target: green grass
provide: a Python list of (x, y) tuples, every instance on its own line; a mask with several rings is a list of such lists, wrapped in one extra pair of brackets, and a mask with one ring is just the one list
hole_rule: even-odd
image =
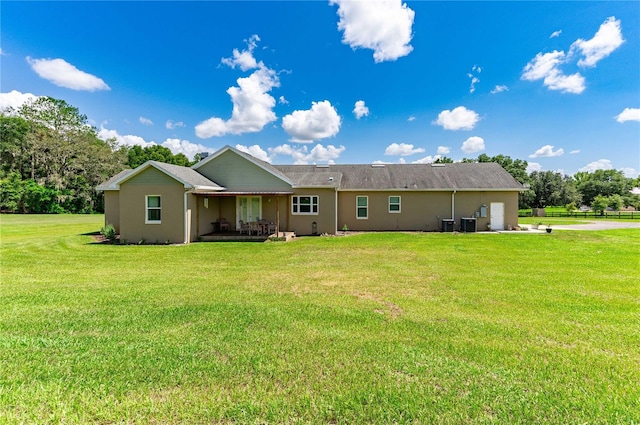
[(379, 233), (344, 237), (302, 238), (290, 243), (195, 243), (188, 246), (115, 246), (95, 244), (89, 234), (101, 228), (103, 216), (15, 216), (1, 216), (0, 359), (0, 423), (506, 423), (603, 423), (638, 424), (640, 408), (640, 287), (638, 282), (640, 230), (501, 234)]

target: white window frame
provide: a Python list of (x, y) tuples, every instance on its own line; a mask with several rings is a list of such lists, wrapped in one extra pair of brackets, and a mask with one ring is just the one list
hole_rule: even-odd
[[(145, 195), (145, 224), (161, 224), (162, 220), (162, 195)], [(149, 220), (149, 210), (156, 210), (160, 211), (160, 220)], [(156, 198), (156, 196), (159, 200), (159, 207), (149, 207), (149, 198)]]
[[(391, 213), (401, 213), (401, 196), (399, 195), (390, 195), (388, 201), (388, 212)], [(392, 210), (391, 207), (393, 205), (397, 205), (398, 209), (396, 210)], [(391, 198), (398, 198), (398, 201), (392, 203)]]
[[(319, 215), (319, 195), (292, 195), (291, 200), (291, 211), (292, 215)], [(300, 204), (300, 198), (310, 198), (310, 204)], [(300, 210), (303, 205), (309, 205), (310, 209), (310, 212), (301, 212)], [(315, 206), (315, 212), (313, 211)]]
[[(369, 219), (368, 218), (368, 196), (356, 196), (356, 219), (363, 220)], [(360, 217), (358, 213), (360, 208), (364, 208), (365, 210), (366, 215), (364, 217)], [(363, 198), (366, 200), (366, 205), (362, 206), (359, 205), (359, 199), (360, 199)]]

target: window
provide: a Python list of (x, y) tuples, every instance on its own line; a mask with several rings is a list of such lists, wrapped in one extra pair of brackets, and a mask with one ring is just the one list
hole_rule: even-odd
[(359, 219), (367, 219), (368, 217), (368, 197), (366, 196), (357, 196), (356, 199), (356, 218)]
[(161, 224), (161, 196), (153, 195), (146, 195), (146, 211), (145, 224)]
[(401, 197), (399, 196), (389, 196), (389, 213), (400, 213), (401, 211)]
[(318, 211), (319, 197), (314, 195), (307, 196), (292, 196), (292, 214), (302, 214), (317, 215)]

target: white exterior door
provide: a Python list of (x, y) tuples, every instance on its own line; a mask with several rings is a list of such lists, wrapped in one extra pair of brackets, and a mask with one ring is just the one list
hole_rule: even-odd
[(240, 219), (244, 222), (251, 222), (255, 221), (262, 216), (261, 209), (261, 196), (250, 196), (248, 197), (237, 197), (237, 214), (236, 223), (238, 226)]
[(490, 221), (492, 230), (504, 230), (504, 203), (493, 203), (493, 201), (490, 205)]

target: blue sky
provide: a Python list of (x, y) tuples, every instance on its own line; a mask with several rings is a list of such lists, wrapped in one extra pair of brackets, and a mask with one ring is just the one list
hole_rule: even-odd
[(122, 144), (161, 144), (190, 157), (198, 151), (212, 151), (229, 144), (275, 164), (314, 163), (431, 162), (441, 154), (456, 160), (501, 154), (529, 161), (529, 170), (551, 170), (570, 174), (602, 168), (623, 170), (628, 177), (637, 177), (640, 170), (640, 2), (485, 2), (375, 1), (141, 2), (1, 2), (0, 107), (17, 106), (33, 95), (64, 99), (84, 112), (103, 138), (114, 137)]

